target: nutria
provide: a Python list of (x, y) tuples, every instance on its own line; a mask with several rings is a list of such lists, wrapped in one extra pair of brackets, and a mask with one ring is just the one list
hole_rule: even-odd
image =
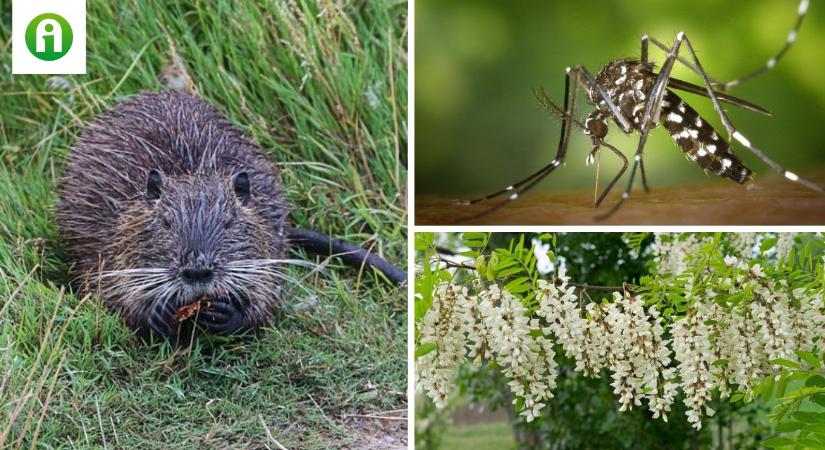
[[(191, 320), (210, 333), (227, 334), (255, 329), (270, 322), (284, 281), (285, 248), (290, 235), (313, 252), (355, 250), (356, 262), (384, 270), (386, 263), (356, 248), (313, 232), (295, 231), (288, 227), (289, 208), (284, 199), (277, 169), (256, 146), (211, 105), (190, 93), (175, 92), (143, 93), (127, 99), (99, 117), (83, 131), (73, 147), (58, 192), (57, 220), (63, 243), (74, 264), (73, 273), (81, 289), (99, 293), (111, 309), (119, 313), (127, 325), (144, 333), (174, 338), (180, 330), (181, 321), (194, 313), (190, 305), (202, 305)], [(404, 274), (391, 267), (387, 275), (398, 282)]]

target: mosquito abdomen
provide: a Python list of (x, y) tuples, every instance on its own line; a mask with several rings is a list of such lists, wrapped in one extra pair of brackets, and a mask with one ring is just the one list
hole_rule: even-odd
[(690, 159), (696, 162), (699, 166), (720, 176), (731, 179), (741, 184), (751, 180), (751, 170), (744, 166), (740, 159), (731, 152), (729, 144), (723, 139), (719, 135), (710, 124), (701, 117), (699, 113), (677, 95), (668, 90), (663, 98), (660, 120), (676, 144), (686, 155)]

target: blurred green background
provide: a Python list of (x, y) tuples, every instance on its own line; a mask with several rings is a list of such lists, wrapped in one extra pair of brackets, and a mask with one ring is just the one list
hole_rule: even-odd
[[(645, 32), (669, 45), (678, 31), (685, 31), (696, 49), (704, 68), (714, 77), (725, 82), (758, 68), (781, 48), (796, 18), (798, 0), (761, 0), (749, 2), (724, 2), (709, 0), (566, 1), (418, 0), (415, 4), (415, 162), (416, 194), (455, 196), (489, 193), (521, 178), (554, 159), (561, 121), (545, 113), (533, 96), (531, 88), (543, 86), (556, 103), (563, 101), (564, 67), (582, 64), (594, 74), (605, 64), (614, 59), (639, 56), (640, 38)], [(773, 112), (772, 119), (733, 107), (727, 108), (736, 127), (758, 147), (789, 169), (805, 175), (825, 166), (821, 127), (825, 120), (825, 51), (825, 5), (813, 1), (794, 46), (773, 70), (730, 91)], [(654, 129), (647, 144), (645, 162), (651, 187), (707, 182), (708, 178), (697, 165), (687, 160), (663, 129)], [(595, 169), (583, 164), (591, 143), (577, 128), (573, 130), (566, 166), (538, 185), (537, 190), (548, 192), (587, 190), (593, 188)], [(708, 99), (679, 93), (719, 130), (724, 130)], [(629, 156), (634, 152), (638, 135), (625, 136), (613, 125), (607, 139)], [(735, 150), (756, 173), (757, 180), (773, 175), (769, 168), (738, 145)], [(621, 166), (609, 150), (601, 156), (601, 187)], [(698, 84), (702, 80), (677, 63), (673, 76)], [(590, 110), (579, 91), (578, 117), (583, 118)], [(665, 59), (657, 49), (650, 54), (658, 66)]]

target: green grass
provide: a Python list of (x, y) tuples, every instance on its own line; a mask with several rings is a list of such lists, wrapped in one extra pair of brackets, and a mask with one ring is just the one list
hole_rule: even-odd
[[(373, 414), (406, 408), (406, 287), (392, 287), (376, 274), (349, 269), (333, 261), (321, 271), (292, 268), (290, 274), (304, 282), (286, 287), (284, 305), (272, 327), (255, 339), (201, 339), (193, 348), (174, 351), (166, 345), (147, 346), (139, 341), (95, 297), (79, 298), (67, 284), (67, 261), (61, 251), (54, 217), (55, 187), (72, 143), (81, 129), (96, 115), (136, 92), (164, 89), (159, 75), (171, 59), (171, 46), (181, 56), (200, 95), (217, 106), (262, 147), (281, 168), (294, 222), (356, 242), (403, 266), (406, 260), (406, 172), (402, 155), (406, 148), (406, 4), (401, 1), (353, 2), (340, 7), (340, 2), (158, 1), (87, 2), (87, 75), (63, 76), (69, 89), (53, 88), (48, 76), (10, 76), (11, 1), (0, 0), (0, 345), (0, 448), (277, 448), (268, 435), (289, 448), (333, 448), (365, 446), (354, 414)], [(317, 307), (308, 313), (296, 306), (317, 301)]]
[(500, 422), (478, 424), (459, 427), (449, 427), (444, 437), (442, 448), (447, 449), (497, 450), (503, 450), (515, 448), (512, 429), (508, 422), (504, 421)]

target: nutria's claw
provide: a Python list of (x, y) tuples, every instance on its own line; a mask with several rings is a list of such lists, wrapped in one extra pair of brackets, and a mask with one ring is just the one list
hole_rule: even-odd
[(166, 302), (158, 301), (153, 304), (148, 320), (148, 325), (151, 330), (162, 337), (167, 339), (171, 339), (177, 334), (177, 326), (176, 317), (177, 311), (172, 302)]
[(240, 331), (245, 328), (245, 322), (243, 314), (235, 307), (227, 296), (220, 296), (213, 299), (209, 307), (200, 311), (198, 317), (198, 323), (206, 328), (211, 333), (222, 335), (228, 335)]

